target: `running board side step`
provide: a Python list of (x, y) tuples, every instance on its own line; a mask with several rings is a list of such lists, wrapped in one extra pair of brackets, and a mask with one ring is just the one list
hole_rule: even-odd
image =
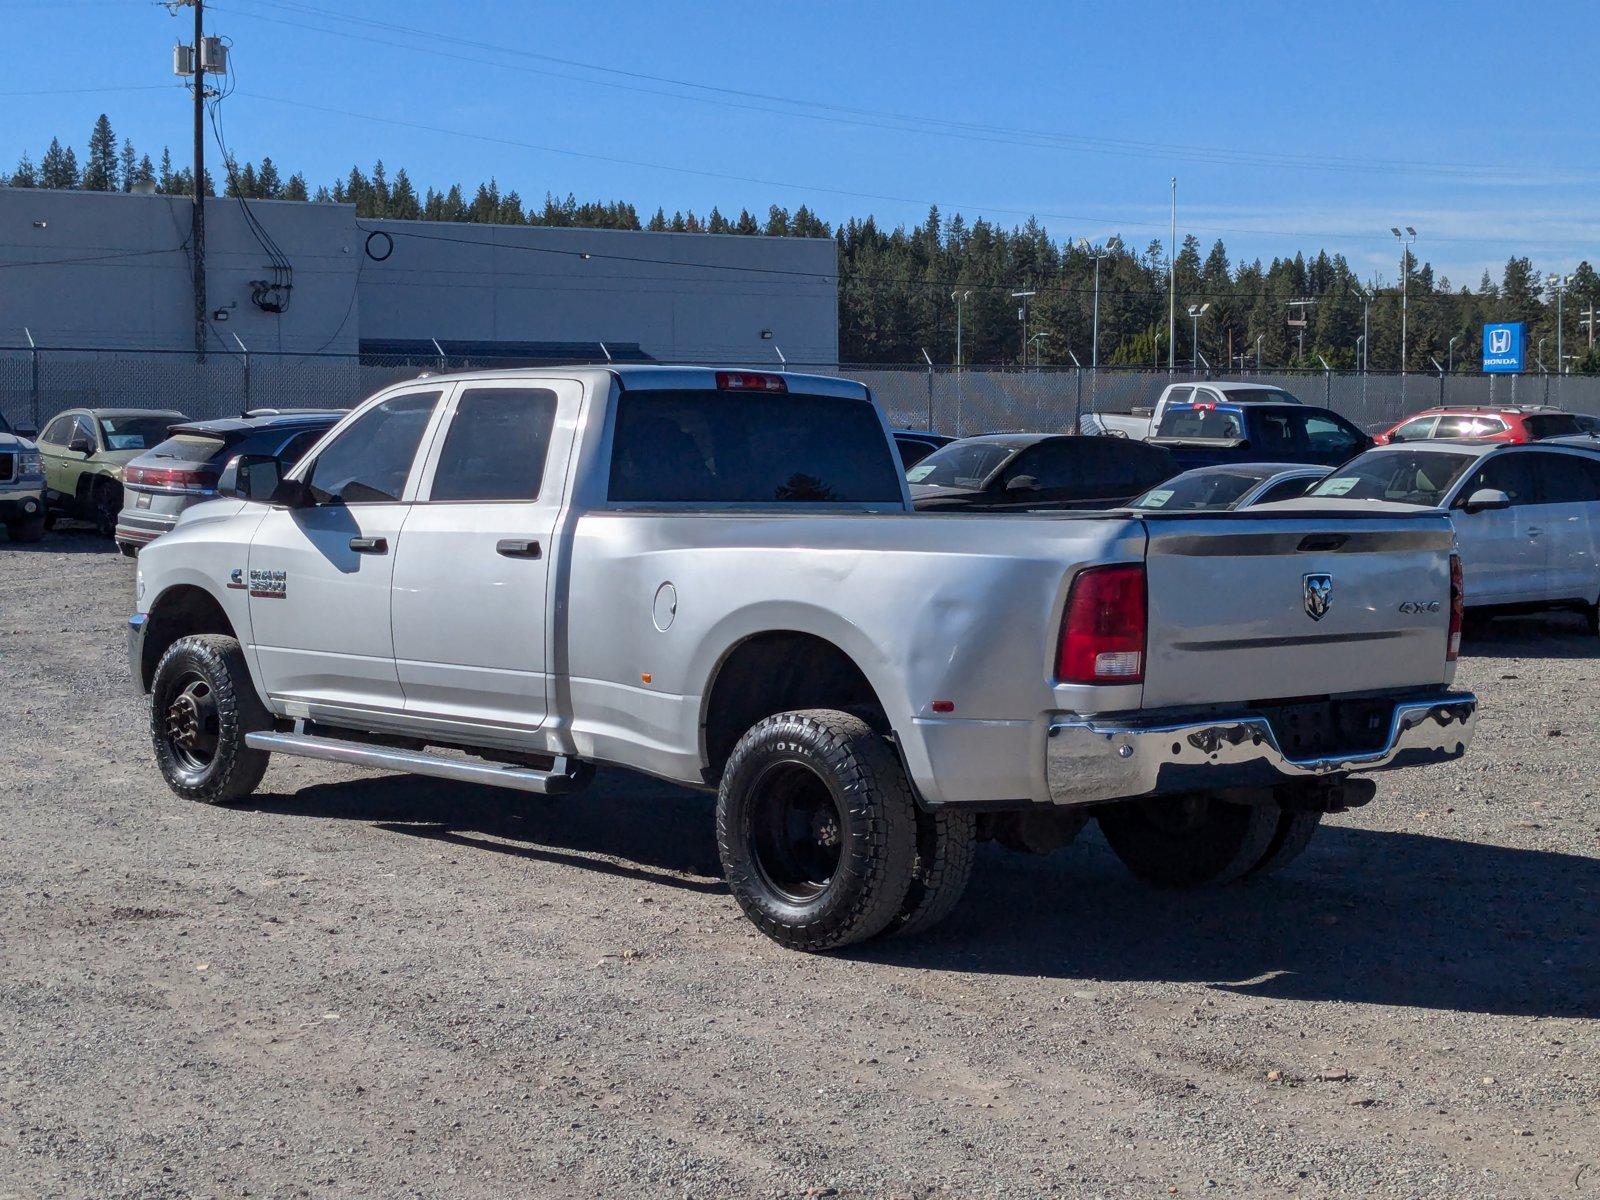
[(456, 758), (300, 733), (248, 732), (244, 741), (251, 749), (479, 784), (542, 794), (564, 794), (579, 790), (586, 779), (582, 764), (564, 755), (556, 756), (550, 770), (501, 764), (481, 760)]

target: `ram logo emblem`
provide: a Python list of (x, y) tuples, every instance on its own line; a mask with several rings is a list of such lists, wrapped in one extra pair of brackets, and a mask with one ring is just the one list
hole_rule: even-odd
[(1303, 603), (1306, 614), (1314, 621), (1320, 621), (1326, 614), (1331, 606), (1331, 595), (1333, 583), (1331, 574), (1323, 573), (1315, 573), (1303, 575)]

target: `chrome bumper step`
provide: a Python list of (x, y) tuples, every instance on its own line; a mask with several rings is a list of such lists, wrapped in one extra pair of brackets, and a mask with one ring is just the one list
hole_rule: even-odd
[(456, 758), (302, 733), (255, 732), (246, 734), (245, 742), (252, 749), (373, 768), (506, 788), (540, 794), (563, 794), (578, 790), (582, 783), (580, 764), (566, 756), (556, 756), (550, 771), (478, 760)]

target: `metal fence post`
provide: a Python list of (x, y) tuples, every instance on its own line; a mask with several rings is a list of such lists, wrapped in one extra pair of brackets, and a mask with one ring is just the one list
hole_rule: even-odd
[(252, 407), (251, 364), (251, 357), (250, 352), (236, 332), (232, 334), (243, 355), (243, 384), (244, 398), (241, 413), (248, 413)]
[(33, 426), (36, 432), (42, 427), (41, 412), (40, 363), (39, 350), (29, 328), (23, 327), (29, 343), (31, 366), (30, 413)]
[(926, 349), (922, 348), (921, 352), (926, 364), (927, 418), (927, 427), (929, 432), (933, 432), (934, 408), (934, 370), (932, 361)]

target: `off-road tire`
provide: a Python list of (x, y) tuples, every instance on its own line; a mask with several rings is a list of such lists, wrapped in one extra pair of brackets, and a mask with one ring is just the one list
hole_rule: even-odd
[(117, 521), (122, 505), (123, 492), (120, 485), (110, 479), (96, 480), (90, 495), (90, 517), (98, 534), (106, 538), (114, 538)]
[(1320, 811), (1283, 809), (1280, 813), (1277, 828), (1265, 854), (1247, 873), (1250, 877), (1259, 877), (1282, 869), (1299, 857), (1309, 845), (1319, 826), (1323, 815)]
[(1181, 888), (1232, 882), (1244, 876), (1267, 856), (1278, 830), (1281, 810), (1275, 803), (1236, 804), (1201, 795), (1124, 801), (1101, 810), (1097, 816), (1104, 836), (1117, 856), (1135, 875), (1156, 886)]
[[(897, 917), (911, 887), (916, 860), (916, 806), (901, 763), (887, 741), (859, 717), (834, 710), (812, 709), (776, 714), (757, 723), (737, 743), (722, 774), (716, 809), (719, 856), (727, 883), (745, 914), (761, 931), (784, 947), (821, 952), (861, 941), (882, 932)], [(797, 881), (783, 852), (783, 832), (796, 828), (792, 817), (801, 793), (823, 823), (814, 846), (838, 855), (831, 867)]]
[(8, 522), (6, 526), (10, 541), (18, 543), (37, 543), (43, 539), (45, 532), (45, 516), (41, 513), (31, 517), (21, 518)]
[(916, 856), (910, 888), (898, 914), (884, 931), (891, 935), (914, 935), (930, 929), (947, 917), (961, 899), (971, 876), (976, 850), (976, 819), (972, 813), (963, 811), (928, 811), (918, 808), (916, 812)]
[[(157, 763), (170, 789), (182, 798), (210, 804), (225, 804), (251, 794), (259, 784), (269, 763), (269, 753), (248, 748), (244, 735), (271, 727), (271, 720), (254, 689), (240, 644), (227, 635), (207, 634), (183, 637), (169, 646), (155, 669), (151, 692), (151, 735)], [(168, 730), (172, 705), (188, 687), (202, 685), (212, 713), (202, 722), (216, 741), (208, 761), (202, 763), (176, 743)]]

